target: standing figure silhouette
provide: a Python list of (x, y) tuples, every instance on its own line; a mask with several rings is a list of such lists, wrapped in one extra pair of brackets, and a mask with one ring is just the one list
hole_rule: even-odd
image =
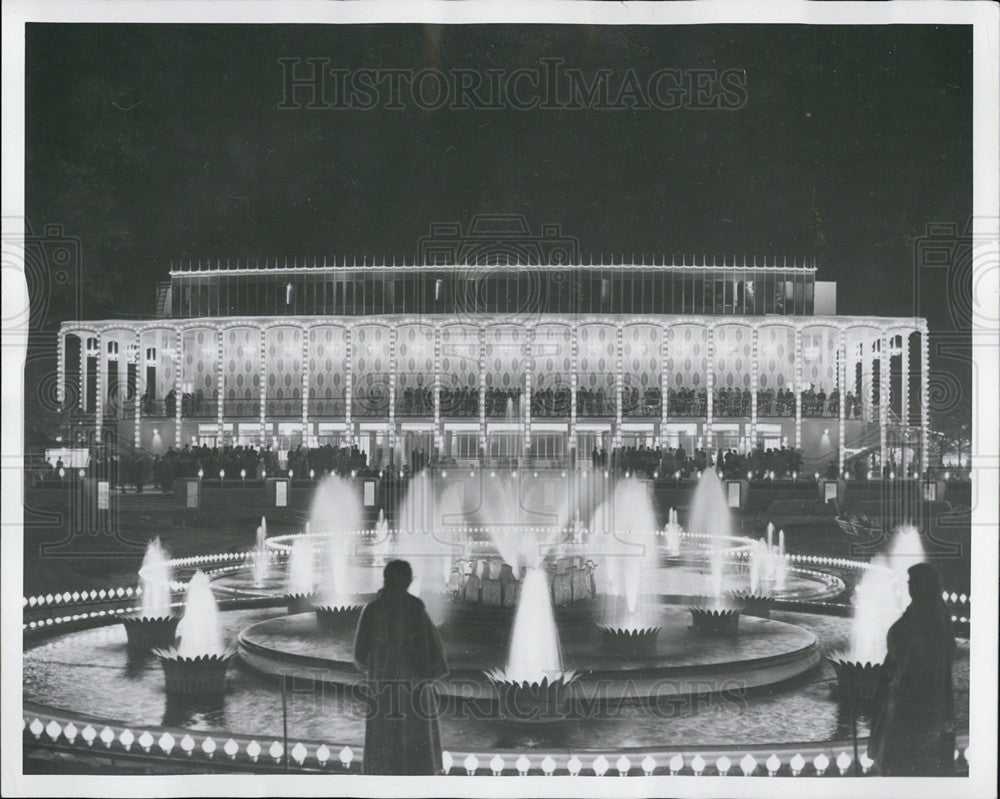
[(887, 636), (887, 654), (874, 706), (872, 730), (868, 750), (883, 776), (948, 776), (954, 772), (954, 741), (952, 663), (955, 645), (950, 615), (943, 601), (938, 573), (930, 564), (922, 563), (908, 569), (911, 603), (899, 620), (892, 625)]
[(434, 682), (448, 672), (440, 637), (421, 600), (406, 591), (414, 578), (410, 564), (402, 560), (391, 560), (384, 569), (384, 584), (377, 597), (364, 608), (358, 624), (354, 647), (354, 664), (367, 675), (367, 712), (363, 765), (365, 774), (400, 775), (434, 775), (442, 769), (437, 697)]

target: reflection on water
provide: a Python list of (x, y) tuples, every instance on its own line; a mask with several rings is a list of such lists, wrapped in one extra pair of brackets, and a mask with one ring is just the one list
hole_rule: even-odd
[(175, 704), (168, 701), (163, 716), (162, 725), (176, 727), (181, 726), (196, 729), (225, 729), (229, 727), (224, 703), (209, 707), (179, 703)]
[[(832, 671), (825, 664), (792, 683), (747, 696), (723, 694), (648, 703), (625, 702), (597, 708), (577, 707), (564, 723), (521, 726), (496, 719), (494, 709), (461, 702), (445, 702), (441, 723), (443, 745), (460, 750), (519, 749), (532, 748), (585, 749), (613, 743), (615, 747), (657, 747), (762, 743), (779, 740), (806, 742), (850, 738), (850, 719), (831, 695)], [(167, 708), (161, 668), (154, 657), (142, 662), (127, 662), (124, 628), (117, 626), (68, 634), (45, 642), (24, 654), (24, 697), (81, 713), (108, 717), (135, 726), (164, 724), (205, 731), (232, 729), (261, 738), (280, 739), (282, 728), (281, 680), (256, 674), (236, 660), (228, 671), (226, 704), (218, 708)], [(364, 739), (364, 707), (359, 690), (312, 683), (306, 675), (286, 680), (289, 737), (293, 739), (316, 739), (361, 745)], [(849, 637), (849, 620), (781, 613), (779, 619), (805, 626), (817, 635), (827, 650), (839, 648)], [(956, 721), (962, 729), (968, 724), (968, 643), (960, 642), (955, 664)], [(227, 639), (251, 623), (282, 614), (276, 609), (220, 613)], [(859, 720), (859, 736), (868, 735), (867, 720)]]

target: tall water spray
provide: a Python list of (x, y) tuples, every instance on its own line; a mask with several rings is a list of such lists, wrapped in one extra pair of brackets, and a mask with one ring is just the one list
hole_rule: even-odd
[[(648, 584), (650, 568), (655, 566), (658, 552), (656, 518), (648, 485), (633, 477), (616, 482), (610, 501), (610, 507), (599, 507), (591, 526), (607, 534), (600, 548), (605, 554), (598, 559), (598, 569), (605, 572), (607, 583), (607, 593), (624, 597), (626, 617), (610, 620), (617, 627), (643, 626), (643, 622), (635, 617), (640, 612), (640, 595), (649, 595), (653, 587)], [(596, 527), (602, 523), (608, 526)]]
[(785, 538), (783, 530), (779, 530), (778, 543), (778, 547), (773, 568), (775, 590), (780, 591), (785, 591), (786, 585), (788, 567), (785, 549)]
[(225, 651), (222, 640), (217, 604), (212, 591), (209, 578), (199, 569), (194, 573), (187, 587), (184, 611), (183, 616), (178, 624), (176, 633), (179, 640), (177, 647), (178, 655), (185, 658), (193, 658), (209, 655), (223, 655)]
[(887, 554), (878, 556), (873, 560), (856, 589), (854, 601), (854, 614), (851, 632), (851, 644), (847, 659), (859, 662), (882, 663), (886, 655), (886, 636), (890, 627), (900, 616), (908, 604), (907, 569), (925, 559), (919, 534), (912, 526), (899, 529)]
[[(533, 506), (533, 490), (538, 487), (528, 483), (519, 483), (517, 475), (506, 475), (483, 482), (479, 516), (488, 527), (493, 544), (503, 559), (521, 579), (520, 593), (513, 623), (505, 673), (506, 679), (515, 682), (537, 683), (547, 678), (552, 682), (562, 670), (558, 633), (547, 574), (542, 567), (545, 556), (561, 537), (568, 519), (568, 510), (565, 494), (553, 498), (558, 509), (556, 523), (548, 526), (533, 524), (524, 508)], [(521, 488), (527, 489), (522, 497)]]
[(381, 565), (388, 561), (392, 556), (393, 546), (388, 521), (385, 517), (384, 510), (380, 509), (373, 530), (372, 553), (375, 559), (380, 562), (375, 565)]
[(268, 575), (270, 562), (269, 553), (267, 546), (266, 525), (266, 521), (262, 516), (261, 525), (257, 527), (255, 548), (252, 554), (252, 569), (253, 583), (255, 587), (262, 587), (266, 582)]
[(483, 482), (478, 517), (480, 524), (487, 528), (492, 542), (503, 560), (510, 565), (516, 578), (522, 575), (526, 569), (540, 565), (545, 556), (561, 537), (568, 514), (565, 495), (555, 498), (556, 518), (550, 524), (539, 525), (524, 508), (532, 505), (520, 496), (521, 485), (517, 482), (520, 478), (514, 475), (502, 475)]
[(320, 574), (321, 585), (319, 586), (322, 602), (333, 607), (355, 604), (356, 582), (356, 568), (353, 564), (353, 553), (356, 535), (362, 525), (362, 512), (361, 501), (352, 483), (335, 474), (329, 474), (321, 480), (315, 491), (310, 513), (310, 528), (325, 537), (325, 547)]
[(533, 566), (528, 568), (523, 578), (520, 595), (513, 626), (505, 674), (506, 679), (519, 683), (536, 683), (547, 677), (552, 681), (562, 672), (562, 664), (557, 627), (551, 600), (547, 575), (542, 569)]
[(313, 543), (311, 539), (305, 536), (300, 536), (295, 539), (290, 552), (288, 563), (288, 572), (287, 593), (292, 596), (308, 596), (312, 594), (315, 588)]
[(768, 555), (767, 545), (764, 539), (759, 539), (750, 546), (748, 569), (749, 571), (749, 589), (750, 593), (756, 595), (762, 593), (762, 584), (766, 574), (766, 563)]
[(456, 557), (461, 555), (464, 544), (467, 538), (467, 524), (464, 520), (464, 502), (463, 491), (460, 485), (452, 484), (445, 488), (441, 494), (435, 519), (434, 532), (435, 538), (441, 545), (438, 560), (438, 565), (443, 579), (447, 581), (451, 573), (453, 563)]
[(709, 570), (707, 582), (707, 593), (717, 597), (721, 596), (725, 580), (725, 564), (723, 548), (731, 536), (731, 520), (727, 499), (721, 482), (716, 472), (708, 467), (702, 473), (694, 493), (688, 527), (689, 533), (696, 538), (707, 539), (709, 543)]
[(669, 555), (676, 556), (680, 554), (683, 529), (679, 523), (676, 509), (670, 508), (668, 512), (668, 521), (664, 528), (665, 544), (666, 551)]
[(170, 581), (170, 572), (169, 557), (157, 536), (148, 545), (138, 574), (141, 592), (141, 618), (161, 618), (169, 616), (171, 612)]
[[(439, 488), (428, 469), (412, 479), (400, 507), (395, 555), (410, 562), (414, 577), (410, 587), (410, 594), (429, 597), (432, 592), (441, 593), (449, 573), (452, 558), (464, 537), (464, 531), (461, 524), (454, 528), (444, 523), (444, 518), (460, 517), (462, 512), (461, 489), (455, 485), (447, 486), (439, 497)], [(459, 536), (458, 541), (451, 541), (454, 534)]]
[(926, 560), (925, 552), (920, 534), (916, 527), (911, 525), (906, 525), (897, 529), (888, 553), (888, 565), (893, 573), (895, 589), (896, 604), (900, 612), (904, 611), (909, 603), (908, 582), (908, 569), (913, 566)]

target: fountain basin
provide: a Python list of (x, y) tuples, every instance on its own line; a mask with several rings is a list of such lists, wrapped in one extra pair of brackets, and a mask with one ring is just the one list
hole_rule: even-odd
[(841, 701), (852, 703), (859, 714), (870, 715), (873, 711), (883, 670), (883, 664), (853, 660), (841, 655), (832, 655), (827, 658), (834, 670), (837, 678), (836, 694)]
[(284, 597), (289, 615), (307, 612), (313, 609), (317, 596), (315, 593), (298, 593), (290, 594), (286, 593)]
[(353, 634), (357, 627), (363, 605), (359, 604), (352, 604), (332, 606), (332, 605), (319, 604), (314, 606), (316, 619), (318, 627), (325, 632), (337, 634)]
[(739, 605), (720, 603), (689, 606), (694, 630), (703, 634), (719, 636), (730, 636), (738, 634), (740, 615), (742, 609)]
[(168, 649), (153, 649), (164, 671), (166, 691), (168, 701), (192, 701), (221, 702), (225, 694), (226, 673), (230, 663), (235, 655), (235, 649), (228, 649), (221, 654), (215, 653), (192, 657), (186, 657), (179, 654), (177, 650), (172, 647)]
[(173, 644), (179, 619), (177, 616), (146, 617), (140, 616), (125, 616), (121, 620), (127, 634), (127, 647), (130, 654), (139, 654), (148, 652), (155, 648), (167, 648)]
[[(768, 685), (788, 680), (814, 667), (822, 659), (817, 636), (799, 626), (782, 621), (751, 618), (743, 619), (738, 636), (708, 636), (691, 629), (689, 609), (682, 606), (663, 606), (648, 623), (660, 627), (661, 632), (651, 643), (656, 647), (650, 656), (640, 660), (603, 647), (603, 632), (591, 616), (558, 621), (562, 667), (578, 673), (572, 685), (574, 698), (584, 697), (599, 702), (638, 697), (679, 696)], [(321, 682), (344, 685), (360, 684), (365, 677), (353, 664), (354, 629), (337, 634), (319, 632), (313, 612), (263, 620), (245, 627), (238, 635), (240, 657), (250, 668), (273, 675), (303, 676)], [(459, 624), (451, 620), (440, 629), (450, 672), (438, 685), (440, 694), (465, 699), (495, 703), (497, 691), (484, 672), (506, 659), (509, 630), (490, 614), (476, 621), (465, 615)]]
[(657, 637), (660, 630), (659, 626), (640, 628), (621, 628), (610, 626), (599, 625), (602, 633), (602, 648), (611, 652), (616, 652), (626, 658), (650, 658), (655, 653)]
[(496, 692), (499, 713), (502, 718), (509, 721), (536, 723), (549, 723), (564, 720), (571, 710), (571, 698), (569, 687), (577, 677), (572, 670), (553, 675), (547, 675), (539, 681), (519, 680), (510, 678), (501, 668), (485, 673)]
[(744, 616), (752, 616), (760, 618), (770, 618), (770, 612), (774, 597), (770, 594), (756, 593), (748, 591), (735, 591), (726, 593), (726, 597), (741, 607), (741, 611)]

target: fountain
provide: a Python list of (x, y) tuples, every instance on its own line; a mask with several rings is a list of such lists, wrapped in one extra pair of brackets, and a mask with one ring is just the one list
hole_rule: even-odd
[(706, 577), (707, 589), (704, 596), (695, 604), (690, 606), (693, 627), (696, 631), (712, 635), (733, 635), (737, 634), (742, 604), (730, 597), (724, 597), (725, 573), (725, 555), (721, 542), (731, 540), (731, 523), (727, 500), (718, 474), (709, 467), (702, 472), (694, 496), (689, 526), (690, 535), (710, 540), (709, 567)]
[(264, 586), (268, 577), (269, 567), (269, 551), (267, 547), (266, 521), (263, 516), (256, 532), (256, 545), (252, 555), (252, 569), (253, 583), (254, 587), (259, 588)]
[(376, 522), (373, 529), (372, 554), (373, 565), (385, 567), (383, 566), (393, 557), (392, 548), (392, 541), (389, 529), (389, 525), (385, 515), (384, 510), (380, 508)]
[(668, 521), (664, 528), (665, 546), (666, 553), (671, 557), (676, 557), (680, 555), (683, 530), (679, 523), (676, 509), (670, 508), (668, 512)]
[(321, 480), (314, 494), (310, 515), (310, 525), (325, 537), (318, 600), (315, 604), (317, 622), (320, 628), (329, 632), (355, 628), (362, 608), (356, 593), (356, 569), (353, 564), (353, 554), (357, 531), (361, 529), (361, 504), (354, 485), (349, 481), (335, 474), (329, 474)]
[[(441, 689), (445, 694), (518, 708), (534, 707), (543, 718), (551, 718), (572, 701), (595, 694), (595, 701), (605, 701), (607, 692), (629, 690), (641, 696), (686, 694), (733, 677), (748, 685), (763, 685), (813, 667), (820, 657), (815, 636), (789, 623), (748, 619), (741, 623), (753, 635), (731, 637), (724, 646), (706, 645), (689, 632), (691, 610), (670, 603), (700, 593), (704, 629), (717, 634), (732, 631), (739, 613), (725, 597), (727, 561), (751, 542), (729, 536), (729, 521), (702, 499), (705, 510), (692, 521), (712, 535), (683, 536), (682, 550), (697, 559), (694, 566), (676, 559), (664, 564), (650, 483), (633, 477), (601, 480), (574, 505), (569, 502), (571, 482), (558, 472), (490, 470), (478, 481), (429, 469), (414, 478), (397, 510), (395, 528), (376, 522), (379, 537), (391, 537), (393, 556), (408, 560), (421, 579), (416, 589), (438, 627), (455, 677), (444, 678)], [(358, 496), (330, 481), (313, 503), (312, 542), (326, 538), (319, 574), (321, 636), (312, 617), (282, 616), (253, 623), (238, 634), (242, 656), (253, 667), (269, 673), (284, 673), (291, 668), (310, 668), (323, 681), (344, 685), (359, 679), (350, 656), (357, 615), (347, 617), (372, 588), (362, 579), (376, 576), (375, 537), (361, 526)], [(301, 536), (280, 536), (269, 541), (271, 548), (291, 550)], [(703, 587), (709, 560), (714, 564), (714, 587)], [(714, 475), (706, 474), (700, 493), (709, 492)], [(716, 501), (725, 506), (716, 482)], [(676, 513), (668, 521), (679, 531)]]
[(540, 527), (525, 528), (521, 507), (516, 495), (514, 481), (509, 478), (497, 481), (492, 490), (484, 493), (482, 506), (489, 517), (500, 522), (489, 528), (492, 541), (515, 579), (520, 578), (520, 587), (505, 667), (486, 672), (500, 699), (500, 711), (503, 716), (524, 721), (544, 721), (563, 714), (568, 700), (567, 688), (575, 678), (575, 672), (563, 670), (559, 638), (548, 577), (542, 566), (545, 557), (565, 526), (566, 510), (565, 496), (561, 498), (561, 523), (550, 528)]
[(129, 655), (145, 654), (155, 647), (169, 646), (173, 640), (179, 619), (171, 613), (169, 557), (157, 537), (148, 544), (138, 575), (140, 584), (141, 610), (137, 616), (126, 616), (121, 620), (126, 631)]
[(600, 562), (608, 581), (604, 618), (600, 624), (604, 648), (618, 650), (629, 656), (646, 656), (652, 653), (660, 628), (656, 623), (657, 609), (650, 600), (652, 595), (648, 582), (651, 568), (656, 566), (658, 555), (655, 515), (648, 487), (635, 478), (627, 478), (614, 486), (610, 507), (599, 507), (591, 523), (592, 528), (608, 536), (607, 551)]
[(908, 604), (908, 569), (925, 558), (919, 533), (912, 525), (898, 529), (887, 553), (876, 557), (866, 571), (855, 592), (850, 648), (845, 652), (834, 653), (828, 656), (837, 676), (839, 696), (854, 702), (857, 708), (863, 712), (869, 711), (886, 653), (886, 639), (889, 629), (905, 610)]
[[(537, 765), (546, 753), (597, 750), (618, 757), (627, 745), (635, 774), (638, 748), (646, 748), (663, 774), (668, 765), (661, 751), (761, 744), (788, 761), (780, 741), (844, 752), (842, 712), (826, 693), (800, 687), (822, 658), (820, 635), (848, 638), (851, 621), (831, 612), (825, 566), (861, 574), (867, 565), (815, 558), (808, 568), (789, 569), (785, 597), (797, 603), (776, 619), (739, 616), (739, 635), (715, 639), (691, 630), (690, 597), (701, 593), (704, 609), (724, 603), (727, 589), (775, 590), (784, 548), (780, 529), (759, 541), (726, 537), (728, 524), (711, 509), (692, 515), (690, 533), (680, 531), (676, 511), (667, 513), (656, 534), (663, 556), (646, 565), (638, 547), (655, 527), (644, 506), (648, 483), (553, 469), (543, 473), (456, 474), (447, 474), (429, 468), (398, 515), (362, 521), (358, 494), (334, 481), (322, 488), (305, 531), (266, 538), (269, 552), (287, 554), (287, 574), (277, 586), (277, 558), (266, 585), (247, 602), (222, 603), (222, 635), (203, 635), (216, 611), (198, 598), (202, 576), (192, 579), (177, 649), (160, 651), (170, 704), (184, 697), (226, 698), (225, 713), (159, 714), (165, 697), (160, 668), (138, 670), (123, 682), (124, 647), (90, 626), (118, 623), (121, 617), (95, 616), (82, 623), (78, 616), (132, 604), (127, 592), (76, 606), (75, 600), (35, 597), (25, 604), (25, 742), (37, 748), (56, 740), (45, 726), (54, 715), (66, 731), (54, 745), (67, 751), (91, 752), (91, 742), (108, 756), (140, 762), (148, 755), (175, 770), (211, 768), (210, 752), (236, 752), (234, 769), (279, 768), (285, 752), (290, 770), (316, 770), (337, 762), (337, 752), (357, 753), (364, 734), (353, 689), (363, 677), (353, 665), (353, 622), (321, 633), (313, 613), (285, 614), (281, 593), (308, 595), (316, 583), (324, 600), (340, 608), (367, 600), (379, 570), (378, 547), (387, 544), (421, 568), (425, 599), (443, 586), (446, 568), (454, 589), (478, 586), (477, 603), (457, 597), (446, 602), (450, 621), (439, 630), (452, 673), (440, 680), (442, 743), (458, 758), (496, 748), (507, 772), (521, 753)], [(862, 619), (881, 606), (899, 605), (892, 571), (903, 572), (914, 555), (913, 536), (900, 535), (857, 596), (857, 650), (862, 649)], [(683, 712), (669, 725), (647, 725), (641, 711), (616, 710), (662, 703), (690, 708), (692, 695), (729, 691), (736, 685), (746, 689), (746, 703), (715, 721), (712, 714)], [(344, 703), (290, 702), (288, 728), (308, 753), (300, 760), (284, 737), (280, 676), (303, 675), (346, 698)], [(211, 577), (216, 598), (249, 587), (253, 564), (248, 557), (192, 552)], [(186, 689), (183, 684), (202, 680), (192, 663), (216, 658), (231, 636), (239, 636), (240, 678), (227, 681), (217, 669), (214, 686)], [(154, 591), (157, 555), (152, 554), (141, 572), (143, 615), (169, 612), (169, 593)], [(74, 732), (56, 712), (88, 717), (93, 729)], [(171, 725), (173, 755), (157, 743), (165, 728)], [(428, 549), (413, 539), (416, 530), (430, 530)], [(575, 504), (560, 502), (559, 481), (566, 484)], [(887, 586), (866, 599), (867, 586), (882, 578)], [(706, 471), (698, 492), (705, 495), (715, 477)], [(878, 622), (876, 640), (883, 643), (886, 623)], [(566, 723), (585, 716), (587, 725)], [(51, 711), (54, 696), (64, 706)]]
[(225, 689), (225, 677), (228, 666), (235, 653), (235, 649), (223, 645), (218, 609), (208, 577), (199, 569), (192, 577), (187, 587), (184, 614), (177, 626), (177, 642), (174, 647), (153, 649), (164, 671), (168, 702), (194, 700), (216, 703), (222, 700)]
[(785, 553), (785, 541), (783, 531), (779, 530), (777, 548), (774, 544), (774, 525), (768, 522), (765, 539), (755, 541), (748, 552), (747, 565), (748, 586), (744, 589), (727, 592), (729, 596), (743, 606), (742, 614), (768, 618), (775, 593), (785, 592), (787, 585), (788, 562)]
[(301, 613), (310, 610), (315, 599), (315, 587), (313, 542), (309, 535), (310, 523), (306, 522), (305, 535), (296, 539), (292, 546), (288, 561), (288, 576), (285, 597), (289, 614)]
[(536, 564), (528, 568), (523, 580), (511, 637), (506, 667), (486, 672), (498, 692), (501, 713), (504, 717), (525, 721), (552, 721), (553, 714), (563, 715), (568, 696), (566, 689), (575, 678), (575, 672), (563, 670), (558, 634), (546, 575)]

